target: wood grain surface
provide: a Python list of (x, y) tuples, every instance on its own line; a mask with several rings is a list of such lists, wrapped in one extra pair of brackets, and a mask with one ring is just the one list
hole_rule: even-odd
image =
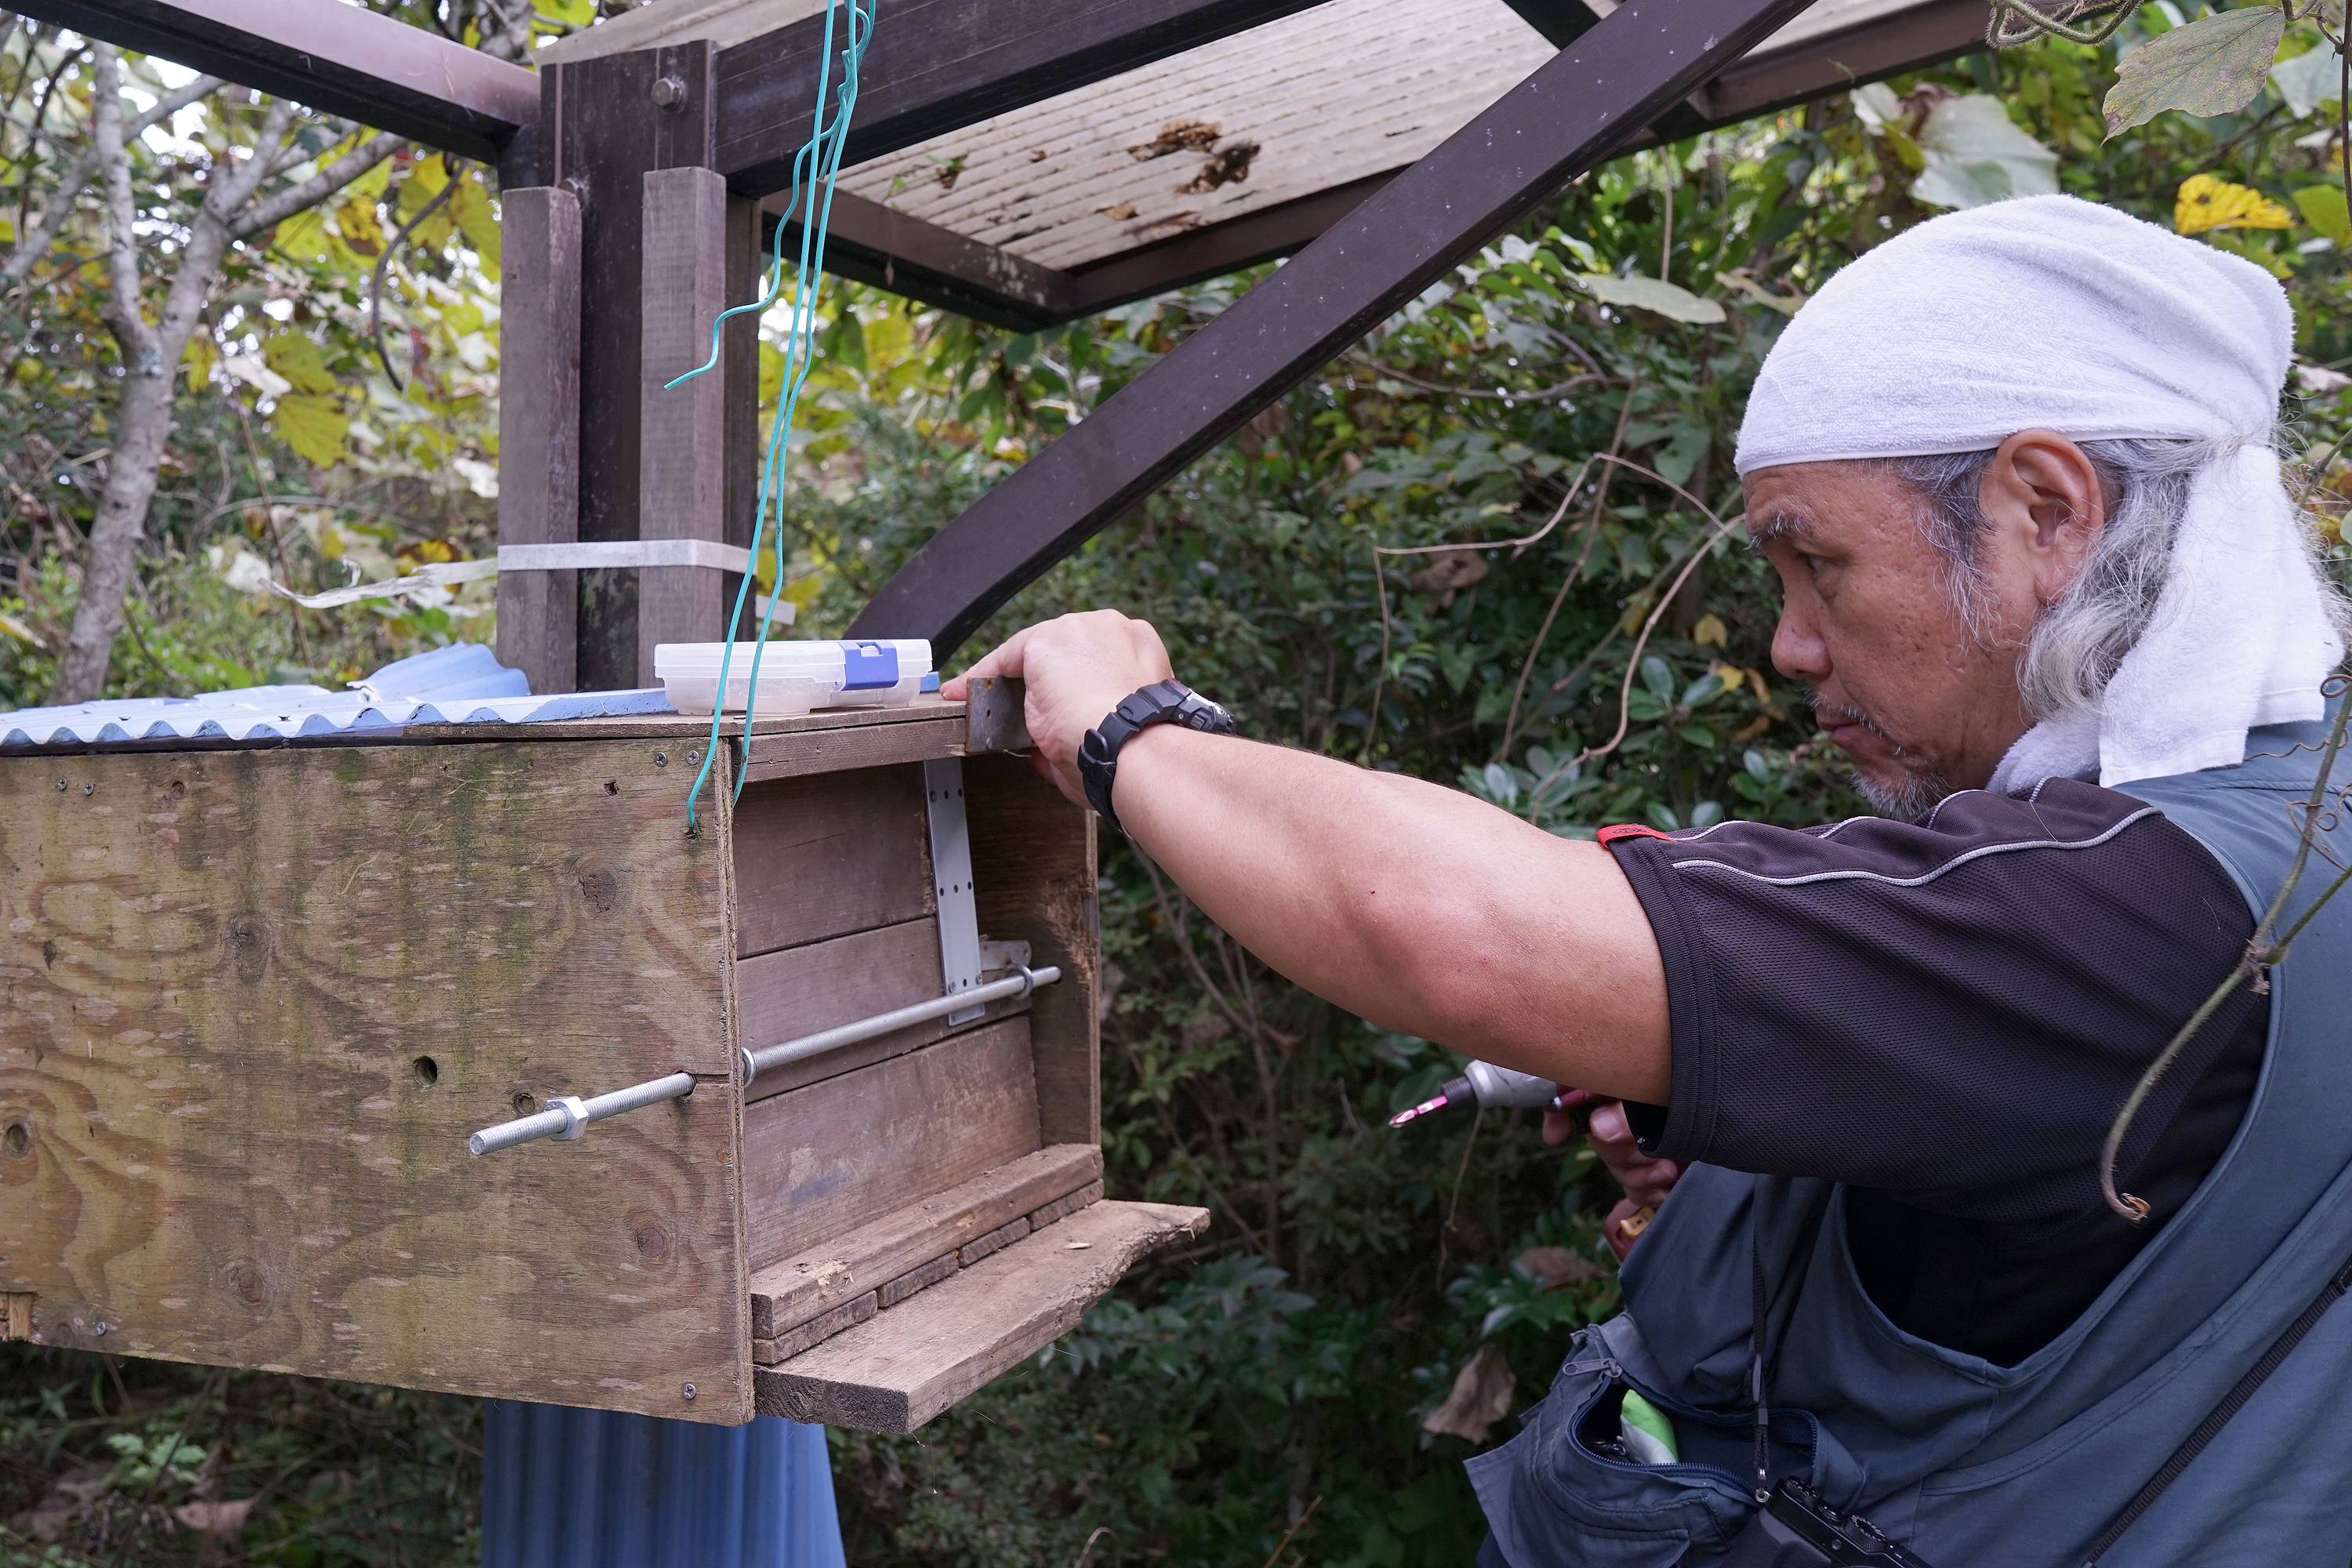
[[(572, 191), (541, 186), (511, 190), (501, 195), (502, 269), (508, 280), (501, 318), (498, 540), (502, 544), (569, 543), (577, 538), (582, 215), (577, 196)], [(576, 572), (509, 572), (500, 573), (496, 586), (498, 654), (501, 663), (524, 671), (534, 694), (576, 689)]]
[[(0, 759), (0, 1291), (33, 1294), (33, 1336), (51, 1344), (735, 1423), (748, 1417), (748, 1283), (729, 994), (728, 861), (722, 836), (681, 833), (685, 767), (654, 765), (655, 742), (622, 741)], [(707, 1078), (690, 1098), (599, 1123), (583, 1140), (471, 1157), (466, 1134), (552, 1093), (594, 1094), (684, 1068)]]
[(881, 1432), (909, 1432), (1075, 1327), (1088, 1307), (1111, 1289), (1135, 1261), (1160, 1247), (1202, 1233), (1210, 1218), (1202, 1208), (1104, 1201), (1043, 1229), (782, 1364), (754, 1372), (761, 1413)]
[(752, 1269), (792, 1257), (1039, 1149), (1037, 1100), (1027, 1017), (1013, 1017), (872, 1066), (758, 1102), (745, 1110), (745, 1190)]
[(1099, 1182), (1103, 1165), (1101, 1151), (1094, 1146), (1051, 1145), (995, 1168), (757, 1272), (751, 1278), (751, 1331), (755, 1337), (770, 1338), (877, 1286), (887, 1286), (982, 1237), (1017, 1218), (1050, 1210), (1052, 1205)]
[(771, 736), (755, 735), (750, 740), (746, 777), (754, 784), (767, 780), (909, 763), (962, 755), (969, 731), (964, 718), (955, 715), (912, 722), (793, 732)]
[[(738, 1030), (746, 1047), (755, 1050), (940, 995), (943, 989), (936, 917), (746, 958), (738, 964)], [(761, 1073), (751, 1086), (749, 1099), (758, 1100), (920, 1047), (960, 1029), (941, 1018)], [(1019, 996), (988, 1002), (982, 1023), (1028, 1012), (1032, 999)], [(982, 979), (1003, 977), (992, 970)]]
[(936, 902), (929, 870), (928, 826), (919, 767), (907, 764), (747, 785), (734, 811), (731, 826), (739, 955), (745, 957), (932, 915)]
[(1097, 990), (1099, 945), (1095, 816), (1066, 801), (1021, 757), (997, 755), (968, 758), (964, 769), (979, 925), (988, 938), (1030, 942), (1033, 966), (1058, 965), (1062, 981), (1034, 994), (1031, 1015), (1042, 1134), (1045, 1143), (1100, 1143)]

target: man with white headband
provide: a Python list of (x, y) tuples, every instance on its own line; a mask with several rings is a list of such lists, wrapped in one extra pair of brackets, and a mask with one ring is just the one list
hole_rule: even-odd
[[(1624, 1101), (1611, 1163), (1670, 1197), (1626, 1258), (1623, 1315), (1584, 1331), (1517, 1437), (1472, 1464), (1493, 1532), (1481, 1561), (1525, 1568), (1923, 1561), (1939, 1567), (2339, 1563), (2351, 1559), (2352, 1305), (2330, 1313), (2352, 1265), (2352, 901), (2322, 909), (2284, 963), (2240, 984), (2146, 1094), (2114, 1158), (2115, 1203), (2103, 1196), (2104, 1143), (2118, 1110), (2214, 986), (2241, 968), (2289, 870), (2326, 735), (2342, 616), (2284, 489), (2272, 432), (2291, 354), (2291, 315), (2278, 283), (2249, 263), (2095, 205), (2046, 196), (1939, 217), (1891, 240), (1837, 275), (1782, 332), (1752, 392), (1738, 453), (1751, 539), (1782, 580), (1775, 666), (1812, 687), (1817, 712), (1882, 815), (1799, 831), (1735, 822), (1692, 833), (1604, 827), (1597, 844), (1559, 839), (1453, 790), (1223, 735), (1217, 710), (1176, 684), (1156, 633), (1108, 610), (1028, 627), (970, 672), (1024, 676), (1041, 769), (1118, 823), (1225, 929), (1278, 971), (1379, 1025)], [(1639, 1464), (1615, 1438), (1629, 1393), (1663, 1413), (1675, 1458)], [(2352, 830), (2327, 816), (2323, 847), (2352, 861)], [(2326, 882), (2311, 876), (2284, 910), (2283, 930)]]

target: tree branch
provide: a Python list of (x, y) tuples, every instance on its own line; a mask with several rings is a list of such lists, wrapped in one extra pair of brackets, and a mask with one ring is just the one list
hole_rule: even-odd
[[(94, 146), (76, 154), (60, 171), (58, 184), (37, 223), (27, 231), (4, 264), (0, 264), (0, 279), (11, 283), (21, 280), (54, 243), (58, 233), (75, 209), (77, 198), (100, 160)], [(205, 75), (158, 100), (154, 105), (122, 125), (124, 145), (183, 110), (225, 86), (221, 79)]]
[(121, 82), (120, 55), (113, 46), (100, 42), (95, 46), (95, 92), (92, 114), (93, 142), (103, 178), (110, 288), (100, 312), (120, 343), (124, 364), (137, 374), (146, 374), (156, 351), (155, 339), (141, 308), (142, 287), (138, 267), (135, 200), (121, 100)]
[(316, 204), (368, 173), (406, 143), (406, 139), (391, 132), (379, 132), (305, 181), (286, 188), (260, 203), (229, 227), (232, 239), (244, 240)]

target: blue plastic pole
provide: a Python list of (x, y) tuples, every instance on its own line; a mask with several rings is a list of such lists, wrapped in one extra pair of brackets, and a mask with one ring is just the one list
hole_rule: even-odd
[(845, 1568), (824, 1429), (765, 1416), (736, 1429), (613, 1412), (490, 1400), (486, 1410), (482, 1568)]

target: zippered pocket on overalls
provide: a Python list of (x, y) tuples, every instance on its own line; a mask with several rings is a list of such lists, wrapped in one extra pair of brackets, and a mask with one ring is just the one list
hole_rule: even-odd
[[(1614, 1437), (1622, 1394), (1633, 1385), (1621, 1363), (1607, 1356), (1572, 1356), (1562, 1367), (1545, 1400), (1530, 1412), (1511, 1479), (1508, 1531), (1515, 1563), (1581, 1568), (1668, 1568), (1686, 1561), (1710, 1561), (1727, 1549), (1755, 1510), (1752, 1476), (1745, 1472), (1742, 1444), (1750, 1428), (1742, 1415), (1703, 1412), (1663, 1398), (1646, 1386), (1637, 1390), (1674, 1421), (1685, 1459), (1667, 1465), (1640, 1465), (1602, 1451), (1596, 1439)], [(1775, 1415), (1775, 1435), (1810, 1438), (1811, 1425)], [(1784, 1463), (1798, 1464), (1808, 1442), (1779, 1447)]]

